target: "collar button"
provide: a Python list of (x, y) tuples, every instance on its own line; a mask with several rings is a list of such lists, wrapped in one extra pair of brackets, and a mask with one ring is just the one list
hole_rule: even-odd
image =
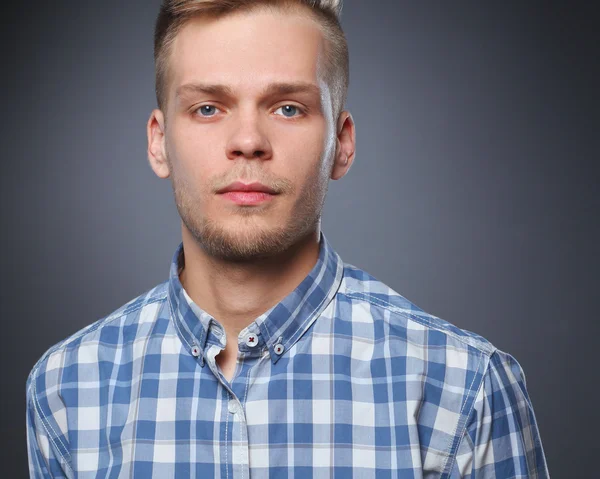
[(250, 334), (246, 336), (245, 340), (245, 344), (250, 347), (252, 348), (256, 346), (258, 343), (259, 342), (258, 339), (257, 335), (253, 334)]
[(279, 343), (274, 346), (274, 350), (277, 355), (281, 355), (284, 351), (285, 348), (284, 347), (281, 343)]

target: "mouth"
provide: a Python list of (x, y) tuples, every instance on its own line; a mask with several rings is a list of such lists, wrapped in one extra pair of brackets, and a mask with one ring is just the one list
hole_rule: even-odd
[(223, 197), (239, 205), (257, 205), (271, 200), (276, 195), (263, 192), (253, 191), (232, 191), (221, 194)]
[(218, 191), (218, 193), (237, 192), (235, 191), (244, 192), (260, 192), (267, 193), (273, 195), (278, 193), (275, 190), (259, 182), (254, 182), (247, 184), (243, 183), (239, 181), (236, 181)]
[(272, 200), (278, 193), (273, 189), (258, 182), (254, 182), (249, 184), (245, 184), (241, 182), (237, 181), (218, 191), (218, 194), (228, 200), (240, 205), (257, 205)]

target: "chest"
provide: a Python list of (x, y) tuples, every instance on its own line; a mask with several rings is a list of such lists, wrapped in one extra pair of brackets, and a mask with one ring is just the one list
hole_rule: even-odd
[[(97, 477), (97, 471), (105, 471), (105, 477), (165, 478), (170, 477), (223, 477), (236, 478), (299, 477), (387, 477), (394, 471), (393, 477), (438, 477), (447, 459), (445, 453), (452, 437), (437, 432), (443, 419), (451, 431), (459, 417), (433, 410), (424, 394), (434, 394), (422, 372), (404, 370), (403, 374), (388, 375), (383, 363), (353, 362), (350, 357), (327, 363), (296, 356), (280, 360), (275, 366), (268, 361), (237, 365), (235, 379), (225, 383), (215, 375), (216, 362), (200, 368), (183, 362), (176, 372), (156, 374), (142, 370), (129, 384), (107, 383), (94, 393), (107, 399), (101, 409), (80, 404), (69, 411), (73, 465), (79, 477)], [(434, 475), (422, 476), (423, 471), (429, 471)]]

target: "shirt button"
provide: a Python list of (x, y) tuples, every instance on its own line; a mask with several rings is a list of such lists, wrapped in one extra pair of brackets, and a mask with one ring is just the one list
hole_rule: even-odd
[(246, 336), (245, 342), (247, 346), (251, 347), (255, 347), (258, 343), (258, 339), (256, 335), (254, 334), (248, 334), (250, 335)]
[(228, 403), (228, 409), (230, 413), (235, 414), (239, 411), (239, 409), (237, 401), (235, 399), (231, 399)]
[(200, 348), (197, 346), (193, 346), (191, 350), (191, 354), (195, 357), (198, 357), (200, 354)]
[(280, 343), (279, 343), (274, 346), (274, 350), (277, 355), (281, 355), (284, 351), (284, 346)]

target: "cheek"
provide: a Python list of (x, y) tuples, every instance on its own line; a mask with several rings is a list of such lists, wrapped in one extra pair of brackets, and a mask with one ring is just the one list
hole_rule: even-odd
[(294, 158), (293, 165), (304, 165), (307, 171), (312, 171), (320, 160), (327, 152), (330, 148), (331, 142), (326, 134), (325, 127), (321, 122), (318, 122), (305, 128), (288, 127), (284, 130), (272, 132), (272, 144), (276, 157), (278, 152), (284, 157), (289, 158)]
[(180, 183), (183, 182), (188, 185), (187, 190), (196, 190), (200, 193), (205, 193), (208, 187), (209, 179), (216, 175), (221, 174), (226, 162), (221, 161), (224, 154), (221, 147), (218, 146), (216, 141), (196, 135), (185, 134), (184, 132), (173, 138), (168, 146), (167, 151), (175, 173)]
[(291, 160), (289, 168), (284, 170), (283, 174), (293, 182), (296, 187), (296, 195), (302, 195), (309, 191), (314, 193), (322, 189), (324, 184), (327, 180), (328, 176), (325, 172), (317, 152), (312, 152), (310, 157), (307, 151), (307, 154), (294, 156)]
[(205, 134), (201, 134), (193, 129), (188, 128), (181, 131), (173, 138), (173, 143), (175, 150), (176, 157), (181, 159), (182, 162), (189, 163), (193, 162), (197, 163), (205, 159), (214, 158), (216, 152), (219, 147), (219, 144), (214, 135)]

